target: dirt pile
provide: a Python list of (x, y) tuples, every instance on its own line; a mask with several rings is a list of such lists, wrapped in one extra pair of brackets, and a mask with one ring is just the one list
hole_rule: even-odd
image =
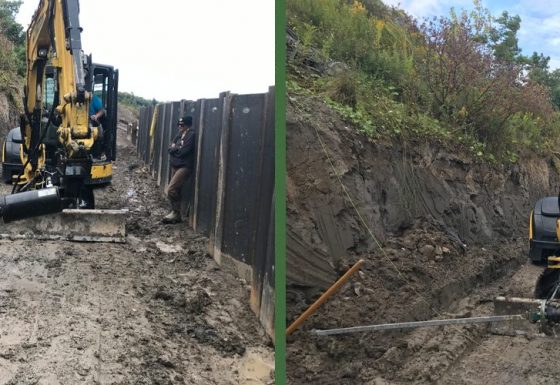
[[(405, 139), (401, 141), (371, 140), (360, 134), (319, 101), (306, 96), (292, 95), (287, 106), (288, 214), (288, 233), (296, 234), (298, 242), (307, 246), (309, 253), (288, 254), (288, 323), (307, 307), (327, 282), (325, 264), (329, 264), (336, 277), (360, 257), (366, 260), (365, 268), (304, 324), (303, 328), (287, 341), (287, 366), (289, 383), (340, 384), (437, 383), (472, 350), (488, 339), (487, 328), (470, 326), (452, 329), (353, 335), (336, 337), (315, 337), (308, 330), (446, 317), (473, 316), (492, 312), (489, 301), (496, 295), (517, 292), (512, 283), (530, 286), (536, 271), (524, 275), (517, 281), (512, 278), (525, 269), (528, 217), (532, 204), (542, 196), (556, 194), (559, 180), (556, 159), (526, 158), (512, 166), (491, 166), (474, 161), (468, 153), (436, 142)], [(297, 270), (319, 265), (325, 273), (305, 286)]]

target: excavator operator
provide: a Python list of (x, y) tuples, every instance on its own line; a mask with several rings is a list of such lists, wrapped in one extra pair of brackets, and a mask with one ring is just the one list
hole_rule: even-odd
[(99, 119), (105, 115), (105, 110), (103, 109), (103, 105), (101, 100), (98, 96), (94, 94), (90, 103), (89, 110), (90, 118), (94, 126), (99, 126), (100, 122)]

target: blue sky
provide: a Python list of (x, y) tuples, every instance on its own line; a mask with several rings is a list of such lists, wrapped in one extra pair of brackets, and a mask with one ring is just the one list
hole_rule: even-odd
[[(555, 0), (509, 0), (482, 0), (482, 5), (490, 10), (492, 15), (498, 17), (505, 9), (511, 15), (519, 15), (521, 19), (521, 27), (518, 33), (519, 45), (522, 49), (522, 53), (529, 56), (535, 51), (550, 57), (550, 69), (560, 68), (560, 2)], [(457, 10), (462, 9), (472, 9), (473, 5), (472, 0), (382, 0), (389, 5), (395, 5), (420, 19), (434, 16), (449, 15), (449, 11), (452, 6)]]

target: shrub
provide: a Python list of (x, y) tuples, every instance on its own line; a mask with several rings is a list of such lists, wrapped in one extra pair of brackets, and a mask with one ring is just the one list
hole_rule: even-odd
[[(374, 136), (382, 134), (438, 137), (464, 144), (479, 158), (514, 160), (516, 151), (528, 146), (535, 149), (551, 148), (557, 143), (560, 130), (558, 107), (560, 103), (560, 70), (548, 71), (549, 57), (535, 54), (530, 58), (521, 55), (516, 36), (522, 19), (504, 12), (496, 19), (475, 0), (475, 11), (458, 13), (452, 11), (449, 17), (434, 18), (419, 25), (401, 10), (384, 6), (380, 0), (287, 0), (288, 23), (299, 37), (293, 63), (288, 63), (290, 89), (305, 88), (324, 97), (333, 108), (363, 131)], [(333, 75), (324, 70), (332, 60), (343, 62), (349, 69)], [(315, 68), (315, 72), (307, 74), (302, 63)]]

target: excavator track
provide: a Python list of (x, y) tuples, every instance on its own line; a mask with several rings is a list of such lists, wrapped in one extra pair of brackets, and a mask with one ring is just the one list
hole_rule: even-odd
[(552, 269), (546, 268), (540, 275), (537, 280), (535, 287), (534, 296), (535, 298), (544, 299), (548, 299), (552, 295), (554, 290), (560, 279), (560, 269)]

